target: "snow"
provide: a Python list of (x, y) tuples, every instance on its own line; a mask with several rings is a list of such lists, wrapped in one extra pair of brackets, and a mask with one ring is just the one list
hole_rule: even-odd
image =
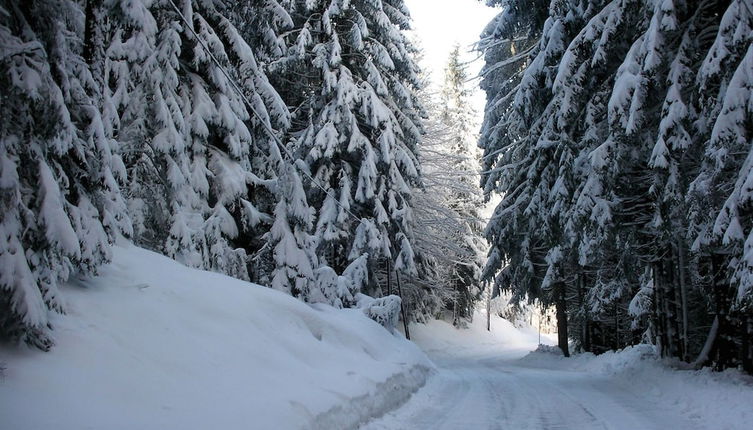
[(519, 329), (504, 319), (494, 317), (487, 332), (485, 315), (477, 311), (465, 330), (439, 320), (410, 327), (414, 342), (430, 356), (436, 366), (415, 345), (364, 316), (364, 309), (339, 310), (325, 305), (307, 305), (283, 293), (213, 273), (188, 268), (162, 256), (124, 243), (114, 248), (114, 260), (94, 279), (75, 279), (61, 286), (68, 313), (54, 316), (56, 345), (50, 353), (0, 344), (0, 413), (3, 428), (23, 430), (45, 428), (68, 429), (101, 428), (113, 429), (296, 428), (329, 429), (353, 428), (362, 423), (364, 430), (488, 428), (538, 429), (559, 428), (598, 429), (746, 429), (753, 418), (753, 378), (732, 370), (722, 372), (679, 370), (656, 358), (654, 347), (642, 345), (600, 355), (578, 354), (568, 359), (561, 356), (551, 335), (539, 335), (530, 328)]
[(49, 166), (45, 162), (40, 160), (39, 165), (39, 170), (40, 186), (43, 198), (40, 214), (40, 218), (45, 227), (45, 234), (49, 242), (58, 245), (62, 251), (71, 256), (80, 257), (81, 253), (78, 238), (65, 211), (61, 192), (57, 182)]
[(671, 368), (670, 364), (657, 360), (652, 346), (642, 345), (596, 356), (590, 353), (564, 358), (558, 348), (552, 346), (555, 337), (542, 335), (543, 344), (537, 347), (538, 335), (530, 329), (519, 329), (501, 318), (493, 317), (491, 332), (486, 332), (486, 315), (477, 312), (468, 329), (458, 329), (440, 320), (410, 327), (413, 338), (437, 364), (438, 370), (420, 390), (402, 407), (366, 424), (361, 430), (486, 428), (491, 429), (587, 429), (664, 430), (671, 428), (736, 430), (748, 428), (753, 417), (753, 378), (736, 372), (684, 371)]
[[(537, 333), (531, 327), (517, 328), (507, 320), (497, 317), (491, 318), (491, 331), (486, 331), (486, 315), (476, 310), (473, 320), (469, 323), (467, 328), (461, 329), (456, 328), (451, 324), (442, 320), (432, 320), (424, 324), (415, 324), (410, 327), (411, 339), (417, 344), (433, 359), (438, 362), (448, 359), (456, 360), (460, 359), (467, 360), (497, 358), (519, 359), (537, 347), (539, 342)], [(542, 334), (541, 341), (545, 344), (556, 344), (556, 336)]]
[(283, 293), (213, 273), (187, 268), (165, 257), (124, 243), (113, 249), (113, 263), (103, 268), (97, 278), (73, 280), (62, 286), (68, 313), (53, 317), (56, 346), (49, 353), (0, 344), (0, 364), (5, 367), (0, 384), (0, 427), (10, 429), (83, 429), (326, 428), (347, 428), (399, 405), (424, 382), (433, 365), (415, 345), (364, 316), (362, 309), (339, 310), (323, 305), (310, 306)]
[(535, 351), (523, 358), (520, 362), (529, 367), (564, 370), (606, 378), (618, 388), (626, 392), (645, 397), (649, 402), (677, 411), (700, 428), (727, 430), (748, 429), (753, 421), (753, 378), (733, 369), (722, 372), (714, 372), (707, 368), (700, 370), (678, 370), (671, 367), (669, 362), (663, 362), (656, 359), (656, 351), (652, 345), (638, 345), (615, 352), (609, 352), (596, 356), (589, 353), (579, 354), (567, 359), (558, 353)]

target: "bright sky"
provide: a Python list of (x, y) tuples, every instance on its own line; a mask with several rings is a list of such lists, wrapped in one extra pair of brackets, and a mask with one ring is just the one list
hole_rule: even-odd
[[(413, 17), (413, 27), (425, 51), (425, 57), (423, 66), (430, 69), (432, 80), (436, 86), (441, 82), (444, 68), (451, 50), (456, 43), (460, 45), (461, 51), (468, 51), (472, 49), (472, 45), (478, 41), (479, 35), (492, 18), (499, 13), (499, 9), (487, 7), (484, 1), (474, 0), (404, 0)], [(469, 83), (469, 87), (475, 89), (474, 100), (474, 106), (479, 115), (483, 113), (484, 99), (484, 93), (478, 89), (478, 80)], [(469, 77), (475, 77), (482, 66), (482, 62), (480, 58), (468, 67)], [(470, 61), (479, 57), (477, 52), (466, 52), (463, 57), (463, 61)]]
[[(463, 61), (474, 61), (468, 66), (469, 77), (476, 77), (483, 63), (477, 52), (469, 52), (478, 40), (480, 34), (493, 17), (499, 13), (501, 9), (487, 7), (484, 0), (405, 0), (413, 19), (413, 28), (419, 39), (425, 52), (425, 57), (422, 65), (430, 69), (433, 84), (438, 86), (441, 82), (449, 54), (456, 43), (460, 45), (461, 52), (466, 51)], [(473, 90), (473, 105), (477, 114), (477, 123), (480, 128), (485, 102), (485, 93), (478, 88), (478, 80), (474, 79), (469, 84), (469, 88)], [(481, 216), (488, 219), (500, 198), (495, 195), (482, 211)]]

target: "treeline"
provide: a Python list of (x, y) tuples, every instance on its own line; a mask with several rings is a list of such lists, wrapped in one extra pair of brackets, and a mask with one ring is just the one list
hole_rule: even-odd
[(423, 84), (416, 61), (417, 50), (405, 37), (411, 21), (403, 0), (256, 0), (241, 2), (218, 0), (2, 0), (0, 8), (0, 336), (48, 349), (52, 345), (50, 312), (66, 310), (58, 286), (74, 274), (92, 275), (111, 258), (111, 244), (121, 236), (193, 267), (216, 271), (286, 291), (306, 301), (351, 307), (358, 292), (379, 296), (392, 292), (400, 274), (412, 317), (434, 313), (452, 301), (431, 283), (447, 258), (460, 263), (468, 256), (443, 252), (416, 238), (427, 227), (417, 226), (413, 194), (424, 194), (418, 151), (426, 114), (419, 97)]
[(499, 192), (504, 196), (485, 232), (493, 247), (483, 276), (521, 300), (537, 300), (556, 307), (562, 349), (568, 354), (568, 335), (578, 349), (599, 352), (642, 342), (654, 343), (663, 356), (720, 369), (738, 366), (753, 373), (753, 97), (753, 5), (750, 0), (715, 1), (709, 0), (488, 0), (504, 9), (485, 29), (481, 44), (486, 59), (482, 85), (488, 95), (481, 141), (485, 153), (482, 184), (486, 193)]
[[(472, 107), (467, 64), (462, 61), (460, 48), (456, 44), (451, 51), (437, 92), (423, 91), (420, 95), (428, 114), (419, 155), (421, 159), (423, 190), (415, 195), (417, 247), (423, 250), (420, 260), (421, 272), (419, 283), (432, 293), (433, 303), (424, 300), (421, 314), (432, 317), (441, 316), (458, 326), (463, 326), (472, 319), (476, 303), (480, 300), (484, 289), (481, 283), (481, 272), (486, 259), (487, 245), (483, 237), (483, 221), (480, 213), (483, 206), (483, 196), (478, 185), (480, 152), (477, 146), (477, 115)], [(448, 311), (440, 316), (442, 310)]]

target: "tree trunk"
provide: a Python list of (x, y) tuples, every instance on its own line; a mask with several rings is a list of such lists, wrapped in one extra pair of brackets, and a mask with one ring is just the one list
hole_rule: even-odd
[(587, 319), (586, 318), (585, 326), (586, 340), (587, 338), (586, 344), (588, 347), (587, 351), (589, 352), (593, 352), (593, 326), (592, 322)]
[(391, 261), (388, 257), (387, 260), (387, 295), (391, 295), (392, 293), (391, 278)]
[(716, 321), (718, 324), (718, 329), (716, 334), (715, 351), (716, 358), (715, 369), (720, 371), (727, 367), (729, 360), (729, 349), (726, 338), (728, 331), (728, 319), (726, 303), (726, 289), (722, 255), (712, 253), (711, 258), (713, 285), (715, 304)]
[(655, 328), (655, 344), (661, 357), (666, 357), (666, 339), (665, 322), (663, 304), (663, 292), (661, 286), (661, 278), (659, 266), (659, 263), (653, 263), (652, 267), (654, 287), (653, 292), (653, 317)]
[(490, 318), (491, 308), (492, 290), (492, 286), (487, 284), (487, 301), (486, 305), (487, 319), (487, 331), (490, 331)]
[(457, 327), (459, 323), (458, 312), (458, 281), (456, 280), (454, 281), (453, 282), (453, 326)]
[(677, 298), (677, 281), (675, 266), (675, 253), (673, 247), (669, 246), (670, 257), (666, 262), (666, 274), (667, 280), (666, 284), (667, 290), (667, 304), (669, 323), (671, 334), (671, 344), (672, 348), (670, 352), (673, 356), (681, 359), (684, 354), (681, 347), (682, 337), (680, 321), (678, 317), (680, 304)]
[(400, 279), (399, 272), (396, 271), (396, 281), (399, 295), (401, 299), (401, 315), (403, 320), (406, 339), (410, 340), (410, 334), (409, 329), (405, 307), (402, 291)]
[(694, 367), (699, 368), (703, 366), (706, 361), (708, 361), (710, 353), (716, 341), (717, 334), (719, 325), (719, 319), (720, 318), (716, 317), (713, 322), (708, 334), (707, 339), (701, 351), (696, 359), (693, 363)]
[(685, 277), (685, 248), (682, 239), (677, 239), (678, 273), (678, 277), (680, 286), (681, 304), (682, 328), (681, 345), (683, 353), (682, 359), (685, 361), (689, 361), (688, 342), (688, 308), (687, 285)]
[(742, 339), (742, 362), (743, 370), (750, 374), (753, 374), (753, 346), (751, 343), (751, 337), (753, 334), (753, 320), (748, 316), (743, 316)]
[(614, 313), (615, 335), (615, 345), (614, 349), (617, 350), (621, 349), (620, 329), (619, 312), (618, 304), (616, 301), (614, 304)]
[(592, 348), (590, 336), (589, 318), (587, 312), (586, 313), (584, 303), (585, 299), (583, 274), (579, 273), (577, 277), (578, 301), (579, 307), (582, 311), (581, 337), (580, 341), (582, 350), (586, 352), (592, 352)]
[(568, 332), (568, 327), (565, 290), (565, 286), (563, 283), (559, 283), (556, 287), (555, 292), (557, 296), (556, 299), (556, 313), (558, 332), (558, 345), (565, 357), (570, 357), (568, 341), (569, 339)]

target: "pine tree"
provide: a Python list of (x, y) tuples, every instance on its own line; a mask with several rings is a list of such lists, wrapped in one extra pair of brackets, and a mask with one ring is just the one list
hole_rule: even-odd
[[(564, 269), (574, 261), (571, 235), (564, 229), (572, 193), (576, 190), (572, 173), (576, 170), (578, 136), (579, 130), (568, 130), (568, 117), (582, 115), (587, 93), (583, 87), (566, 87), (571, 82), (562, 79), (560, 62), (570, 58), (576, 66), (575, 59), (566, 55), (570, 41), (576, 37), (584, 19), (594, 12), (593, 8), (570, 10), (568, 2), (554, 1), (549, 7), (550, 17), (544, 22), (540, 40), (520, 59), (512, 49), (501, 57), (494, 55), (497, 48), (493, 41), (485, 41), (483, 45), (493, 52), (486, 57), (498, 63), (485, 66), (485, 85), (496, 87), (516, 84), (507, 94), (493, 91), (487, 96), (487, 107), (480, 144), (484, 150), (482, 186), (487, 194), (495, 190), (504, 196), (485, 231), (491, 247), (484, 275), (484, 279), (493, 279), (504, 290), (512, 291), (513, 302), (539, 300), (545, 305), (556, 304), (560, 333), (567, 333), (566, 286), (575, 282), (567, 277), (578, 272)], [(521, 30), (530, 35), (528, 29), (505, 23), (515, 15), (502, 14), (495, 23), (496, 29), (489, 37), (502, 39), (507, 47)], [(495, 69), (521, 62), (531, 61), (508, 78), (500, 79)], [(567, 353), (567, 341), (562, 338), (559, 345)], [(584, 76), (583, 70), (564, 71)]]
[[(522, 13), (517, 1), (487, 29), (482, 45), (486, 50), (485, 82), (488, 100), (481, 142), (485, 150), (485, 191), (498, 190), (506, 194), (486, 231), (493, 245), (484, 276), (514, 291), (518, 298), (546, 297), (546, 289), (559, 290), (567, 311), (557, 315), (569, 318), (570, 334), (585, 350), (614, 349), (641, 339), (656, 344), (661, 354), (703, 363), (711, 359), (719, 369), (737, 362), (751, 369), (748, 294), (745, 254), (749, 215), (745, 186), (748, 172), (746, 157), (749, 151), (748, 63), (746, 57), (752, 35), (750, 9), (744, 2), (678, 1), (649, 2), (636, 0), (570, 2), (554, 0), (539, 33), (526, 26), (535, 21), (522, 19), (523, 26), (505, 24), (504, 17)], [(520, 38), (542, 35), (529, 56), (515, 57), (509, 38), (516, 30)], [(712, 325), (708, 338), (700, 329)], [(707, 311), (713, 309), (713, 324)]]
[(744, 107), (751, 96), (744, 82), (749, 82), (750, 64), (746, 61), (752, 41), (753, 11), (747, 1), (731, 1), (727, 8), (717, 4), (709, 7), (713, 14), (707, 14), (704, 24), (718, 28), (714, 39), (698, 69), (693, 104), (697, 117), (693, 124), (693, 132), (703, 154), (697, 176), (692, 181), (689, 188), (690, 232), (695, 258), (708, 280), (702, 283), (708, 293), (706, 308), (712, 310), (714, 318), (705, 343), (695, 362), (701, 364), (710, 361), (719, 369), (741, 363), (749, 372), (753, 372), (753, 350), (749, 341), (751, 313), (748, 295), (746, 230), (750, 228), (750, 213), (743, 185), (747, 174), (747, 154), (750, 149), (749, 133), (750, 107)]
[(137, 2), (121, 4), (117, 14), (121, 19), (109, 49), (111, 86), (117, 89), (114, 95), (120, 119), (119, 138), (123, 143), (131, 184), (127, 190), (130, 211), (135, 221), (137, 242), (160, 251), (190, 266), (214, 270), (248, 280), (248, 251), (255, 252), (264, 246), (258, 226), (271, 220), (270, 212), (274, 206), (273, 185), (276, 174), (271, 167), (279, 164), (279, 150), (269, 131), (272, 126), (285, 127), (289, 123), (287, 110), (256, 61), (254, 53), (228, 17), (234, 14), (221, 2), (184, 2), (180, 13), (168, 1), (154, 3), (148, 8)]
[(304, 162), (313, 179), (309, 185), (308, 202), (315, 210), (314, 234), (319, 263), (341, 274), (366, 255), (373, 269), (380, 259), (393, 259), (397, 269), (414, 274), (411, 193), (411, 186), (418, 181), (418, 165), (414, 151), (420, 135), (420, 112), (414, 92), (417, 82), (416, 66), (410, 55), (411, 47), (402, 31), (408, 27), (408, 17), (402, 1), (321, 1), (296, 1), (291, 7), (295, 30), (291, 33), (287, 55), (275, 65), (277, 87), (294, 113), (290, 135), (290, 150)]
[(455, 292), (453, 302), (454, 324), (459, 324), (461, 318), (472, 318), (474, 303), (481, 297), (480, 278), (483, 261), (481, 257), (484, 250), (481, 234), (480, 210), (483, 201), (474, 186), (479, 182), (478, 174), (479, 170), (473, 119), (474, 115), (470, 101), (470, 92), (466, 87), (468, 79), (466, 66), (461, 63), (459, 46), (456, 45), (450, 54), (440, 95), (440, 106), (439, 119), (446, 127), (445, 145), (449, 160), (449, 169), (454, 172), (458, 183), (456, 188), (449, 190), (447, 205), (456, 213), (459, 221), (459, 228), (451, 239), (458, 244), (463, 250), (451, 267), (451, 277)]
[(315, 243), (309, 232), (311, 228), (313, 213), (307, 202), (302, 182), (293, 165), (287, 164), (280, 164), (283, 171), (278, 181), (280, 199), (275, 209), (274, 216), (275, 220), (269, 233), (269, 240), (274, 246), (274, 254), (275, 266), (271, 283), (272, 288), (290, 293), (296, 296), (310, 297), (315, 295), (315, 270), (318, 265), (312, 249)]
[(2, 205), (0, 220), (0, 332), (3, 337), (18, 339), (42, 349), (48, 349), (53, 342), (48, 330), (50, 311), (63, 312), (66, 308), (57, 286), (75, 272), (91, 275), (110, 258), (110, 243), (117, 234), (130, 234), (130, 221), (124, 214), (120, 186), (125, 181), (125, 171), (111, 135), (111, 125), (103, 114), (101, 103), (101, 83), (91, 71), (95, 67), (82, 56), (83, 36), (89, 24), (79, 4), (69, 1), (2, 4), (0, 8), (0, 37), (3, 41), (0, 69), (0, 85), (3, 101), (0, 106), (0, 198)]

